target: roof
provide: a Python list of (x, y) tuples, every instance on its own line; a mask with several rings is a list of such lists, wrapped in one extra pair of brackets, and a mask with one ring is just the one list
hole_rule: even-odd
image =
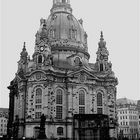
[(135, 100), (124, 98), (120, 98), (118, 99), (117, 99), (116, 103), (118, 104), (116, 105), (123, 104), (121, 105), (126, 104), (132, 104), (137, 105), (137, 100)]

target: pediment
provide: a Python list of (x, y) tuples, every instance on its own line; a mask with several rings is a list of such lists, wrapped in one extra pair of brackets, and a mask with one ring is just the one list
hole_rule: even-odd
[(69, 79), (74, 79), (69, 81), (76, 81), (82, 83), (82, 82), (87, 83), (95, 83), (96, 80), (99, 80), (98, 77), (97, 77), (88, 71), (84, 69), (81, 69), (81, 70), (69, 73), (68, 76), (72, 78)]
[(44, 71), (36, 71), (32, 73), (31, 73), (28, 79), (29, 82), (33, 81), (31, 82), (36, 81), (42, 81), (47, 79), (46, 75)]

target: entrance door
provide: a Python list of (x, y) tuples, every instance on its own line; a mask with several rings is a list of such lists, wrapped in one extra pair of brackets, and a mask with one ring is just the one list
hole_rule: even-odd
[(34, 130), (34, 137), (37, 138), (38, 138), (39, 134), (40, 127), (39, 129), (39, 127), (35, 127)]

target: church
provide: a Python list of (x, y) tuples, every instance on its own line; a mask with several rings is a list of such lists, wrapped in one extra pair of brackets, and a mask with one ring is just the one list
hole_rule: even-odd
[[(43, 114), (45, 117), (45, 134), (47, 138), (63, 138), (81, 140), (97, 139), (97, 135), (100, 135), (98, 128), (103, 127), (105, 131), (107, 129), (110, 137), (116, 137), (117, 133), (117, 123), (116, 102), (116, 98), (118, 81), (112, 69), (112, 64), (109, 60), (109, 51), (107, 50), (102, 31), (100, 36), (96, 55), (97, 55), (95, 63), (89, 63), (90, 55), (88, 51), (87, 37), (88, 36), (83, 27), (83, 23), (82, 19), (78, 20), (73, 16), (70, 0), (53, 0), (53, 4), (48, 19), (41, 19), (39, 29), (36, 34), (35, 45), (32, 58), (30, 58), (26, 49), (26, 45), (24, 42), (23, 48), (20, 54), (20, 59), (18, 62), (18, 68), (15, 77), (11, 82), (8, 88), (10, 90), (9, 97), (9, 110), (8, 133), (9, 137), (16, 137), (20, 138), (24, 137), (29, 138), (37, 138), (39, 134), (40, 123), (40, 119)], [(96, 121), (101, 123), (97, 125)], [(106, 127), (104, 127), (105, 123)]]

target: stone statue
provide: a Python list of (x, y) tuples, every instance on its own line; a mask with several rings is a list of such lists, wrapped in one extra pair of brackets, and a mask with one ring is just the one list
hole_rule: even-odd
[(44, 114), (39, 118), (41, 118), (40, 127), (41, 128), (45, 128), (45, 122), (46, 118)]
[(39, 118), (41, 118), (40, 125), (40, 129), (38, 139), (46, 139), (45, 128), (45, 124), (46, 118), (44, 114), (41, 114), (43, 115)]

